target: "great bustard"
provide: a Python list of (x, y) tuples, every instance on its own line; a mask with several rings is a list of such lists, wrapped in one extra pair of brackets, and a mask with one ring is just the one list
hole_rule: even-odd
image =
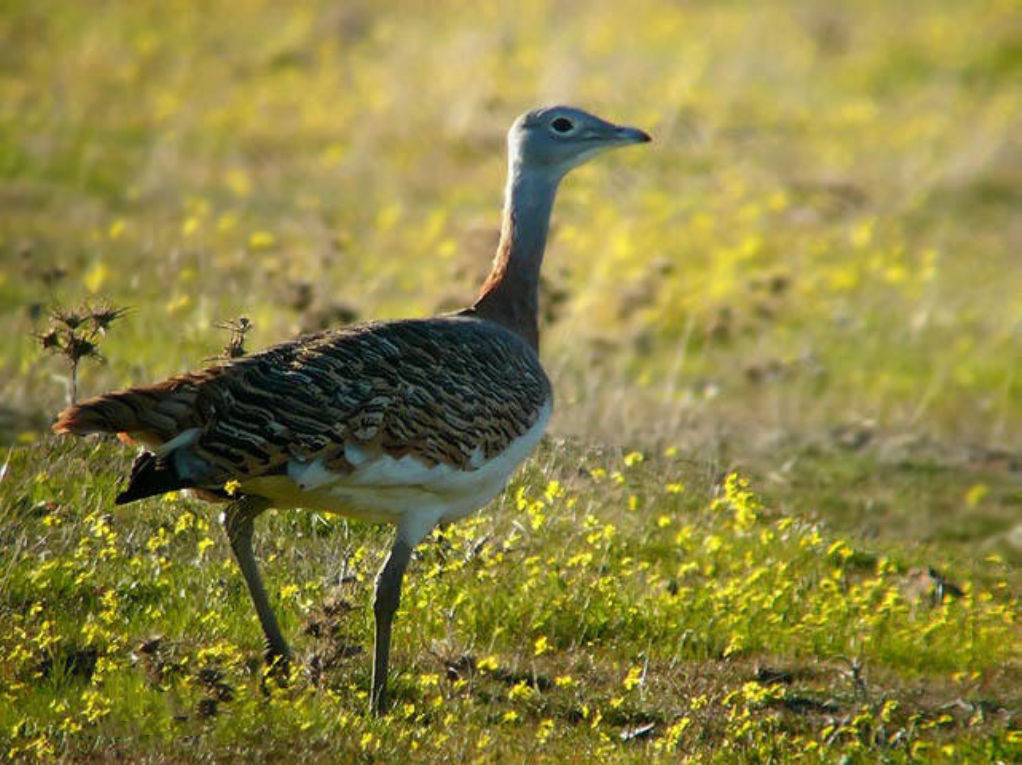
[(530, 111), (515, 120), (508, 133), (508, 176), (500, 241), (491, 271), (473, 306), (450, 316), (364, 324), (305, 337), (257, 353), (153, 384), (95, 397), (62, 412), (53, 429), (60, 434), (116, 433), (147, 448), (133, 464), (128, 487), (115, 500), (120, 504), (186, 487), (213, 501), (232, 500), (222, 516), (231, 547), (246, 582), (266, 638), (268, 660), (287, 666), (289, 651), (264, 590), (251, 546), (254, 519), (268, 507), (316, 508), (397, 526), (396, 540), (375, 582), (375, 654), (369, 707), (376, 712), (384, 705), (392, 621), (398, 606), (403, 575), (414, 548), (436, 524), (461, 518), (491, 500), (539, 441), (552, 411), (552, 389), (538, 358), (537, 294), (540, 269), (556, 190), (565, 173), (603, 150), (651, 140), (642, 130), (614, 125), (578, 109), (561, 106)]

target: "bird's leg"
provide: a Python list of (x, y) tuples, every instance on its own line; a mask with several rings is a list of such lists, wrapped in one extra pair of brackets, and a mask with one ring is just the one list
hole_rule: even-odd
[(287, 677), (289, 661), (289, 649), (280, 629), (263, 586), (252, 548), (253, 523), (255, 518), (269, 507), (269, 501), (259, 497), (245, 497), (228, 506), (224, 513), (223, 521), (235, 559), (244, 577), (266, 639), (266, 661), (269, 666), (279, 672), (279, 676)]
[(377, 714), (382, 712), (384, 707), (393, 617), (399, 605), (402, 580), (414, 546), (405, 541), (399, 534), (376, 580), (374, 605), (375, 625), (374, 659), (370, 703), (370, 713)]

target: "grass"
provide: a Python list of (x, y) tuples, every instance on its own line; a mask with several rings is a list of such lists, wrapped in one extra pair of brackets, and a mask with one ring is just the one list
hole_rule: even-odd
[[(110, 507), (115, 486), (109, 466), (127, 462), (111, 444), (61, 444), (54, 455), (18, 451), (6, 491), (17, 498), (3, 524), (14, 531), (5, 578), (5, 691), (11, 703), (0, 716), (16, 753), (70, 756), (201, 758), (227, 755), (258, 741), (259, 758), (297, 752), (334, 758), (570, 759), (676, 757), (678, 752), (751, 759), (808, 752), (820, 757), (881, 753), (895, 759), (951, 754), (965, 760), (1005, 757), (1018, 745), (1017, 582), (1014, 570), (995, 556), (966, 563), (925, 558), (953, 576), (958, 595), (934, 601), (932, 580), (918, 567), (918, 554), (833, 534), (820, 525), (762, 506), (741, 478), (700, 473), (676, 455), (610, 455), (549, 443), (495, 506), (424, 544), (414, 565), (395, 636), (397, 667), (392, 716), (378, 721), (365, 716), (371, 626), (368, 589), (388, 540), (383, 530), (310, 514), (273, 514), (260, 531), (260, 548), (281, 614), (302, 663), (287, 689), (263, 691), (258, 630), (246, 595), (207, 506), (177, 497), (149, 504), (150, 512)], [(653, 724), (652, 735), (622, 739)]]
[[(1022, 271), (1018, 270), (1020, 94), (1017, 32), (1010, 2), (814, 3), (554, 3), (532, 0), (505, 9), (458, 3), (244, 3), (202, 5), (6, 3), (0, 17), (0, 322), (0, 441), (0, 756), (16, 759), (267, 759), (520, 761), (1011, 760), (1022, 752), (1019, 605), (1022, 390), (1016, 362), (1022, 334)], [(559, 200), (545, 276), (543, 355), (559, 397), (552, 435), (496, 503), (419, 547), (396, 624), (392, 715), (367, 718), (372, 579), (389, 543), (389, 530), (308, 512), (270, 513), (257, 525), (257, 553), (299, 663), (286, 689), (262, 683), (258, 626), (211, 507), (179, 495), (118, 508), (112, 500), (132, 456), (116, 443), (58, 441), (45, 433), (68, 388), (66, 366), (38, 347), (55, 306), (110, 303), (132, 309), (97, 340), (106, 364), (84, 358), (75, 376), (82, 396), (197, 366), (228, 340), (216, 324), (247, 315), (249, 349), (346, 319), (430, 314), (468, 301), (490, 258), (502, 183), (502, 131), (518, 111), (555, 99), (651, 130), (656, 142), (573, 173)]]

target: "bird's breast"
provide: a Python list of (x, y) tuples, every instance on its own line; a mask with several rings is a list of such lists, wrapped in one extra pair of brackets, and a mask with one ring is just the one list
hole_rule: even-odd
[(278, 507), (302, 507), (333, 512), (362, 520), (397, 523), (405, 514), (420, 511), (438, 513), (441, 521), (453, 521), (482, 507), (501, 491), (512, 474), (537, 446), (548, 424), (552, 411), (552, 402), (548, 401), (541, 407), (533, 424), (498, 454), (485, 458), (481, 449), (474, 452), (465, 468), (442, 462), (431, 464), (411, 453), (396, 457), (385, 453), (369, 452), (353, 442), (345, 446), (345, 461), (351, 468), (345, 471), (330, 470), (322, 457), (307, 461), (293, 459), (287, 463), (286, 473), (256, 477), (240, 483), (242, 492), (268, 497)]

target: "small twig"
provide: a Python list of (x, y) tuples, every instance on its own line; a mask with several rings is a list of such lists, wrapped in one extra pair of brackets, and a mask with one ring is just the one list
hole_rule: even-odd
[(208, 361), (239, 358), (247, 354), (244, 345), (246, 335), (254, 326), (246, 316), (241, 316), (236, 319), (231, 319), (221, 322), (215, 322), (215, 327), (229, 331), (230, 335), (228, 341), (220, 355), (208, 358)]
[(844, 673), (851, 681), (853, 686), (853, 690), (856, 696), (868, 701), (869, 699), (868, 687), (863, 673), (864, 665), (859, 657), (851, 657), (843, 656), (839, 658), (848, 664), (848, 670)]

